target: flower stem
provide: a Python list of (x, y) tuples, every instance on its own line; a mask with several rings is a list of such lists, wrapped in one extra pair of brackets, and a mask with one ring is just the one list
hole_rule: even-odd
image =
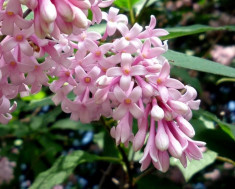
[(235, 162), (234, 161), (230, 159), (225, 157), (217, 156), (216, 159), (220, 161), (226, 162), (232, 164), (234, 166), (235, 166)]
[(150, 168), (140, 175), (138, 177), (134, 178), (134, 184), (136, 184), (139, 180), (148, 175), (154, 172), (156, 169), (155, 167), (152, 167)]
[(131, 3), (131, 0), (128, 0), (128, 5), (131, 22), (131, 23), (133, 26), (135, 22), (134, 13)]

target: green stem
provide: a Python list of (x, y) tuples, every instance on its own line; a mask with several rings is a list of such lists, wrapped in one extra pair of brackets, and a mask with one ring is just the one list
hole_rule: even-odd
[(140, 12), (136, 17), (134, 22), (138, 22), (139, 19), (142, 15), (149, 1), (150, 0), (146, 0)]
[[(121, 160), (119, 159), (119, 163), (122, 163), (125, 167), (127, 171), (128, 179), (128, 181), (129, 189), (132, 189), (133, 187), (133, 176), (131, 166), (129, 160), (128, 162), (128, 158), (123, 148), (120, 145), (117, 147), (119, 152), (120, 152), (122, 158)], [(111, 122), (106, 121), (104, 117), (100, 117), (102, 118), (100, 120), (103, 125), (107, 131), (109, 133), (110, 133), (110, 129), (111, 129), (110, 125), (113, 121), (111, 119)], [(100, 159), (105, 161), (106, 160), (104, 159), (108, 157), (101, 157), (102, 158)], [(117, 160), (118, 158), (114, 158), (115, 161), (115, 159)], [(107, 123), (111, 123), (109, 124)], [(108, 158), (110, 158), (109, 156)]]
[(235, 82), (235, 78), (221, 78), (223, 79), (219, 79), (216, 83), (216, 85), (218, 85), (224, 82)]
[(101, 156), (97, 158), (99, 159), (97, 160), (102, 161), (106, 161), (116, 163), (122, 163), (122, 159), (117, 158), (113, 157), (109, 157)]
[(131, 4), (131, 0), (128, 0), (127, 3), (128, 3), (129, 11), (131, 22), (132, 25), (134, 25), (135, 21), (133, 8), (132, 8)]
[(150, 168), (140, 175), (138, 177), (134, 178), (134, 184), (136, 184), (139, 180), (148, 175), (154, 172), (156, 169), (155, 167), (152, 167)]
[(216, 159), (220, 161), (226, 162), (232, 164), (234, 166), (235, 166), (235, 162), (234, 161), (230, 159), (225, 157), (217, 156)]

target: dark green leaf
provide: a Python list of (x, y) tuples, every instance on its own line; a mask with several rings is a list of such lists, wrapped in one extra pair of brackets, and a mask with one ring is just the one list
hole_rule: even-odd
[(230, 26), (214, 27), (203, 25), (193, 25), (189, 26), (186, 26), (170, 28), (165, 28), (170, 34), (166, 36), (160, 38), (163, 40), (175, 38), (184, 36), (196, 34), (211, 31), (225, 30), (230, 31), (235, 31), (235, 26)]
[(137, 182), (138, 189), (157, 189), (155, 188), (164, 189), (179, 189), (183, 188), (174, 183), (169, 181), (168, 179), (160, 177), (157, 175), (151, 174), (153, 175), (148, 175), (144, 177)]
[(25, 111), (32, 110), (37, 109), (35, 108), (40, 107), (48, 105), (54, 105), (53, 101), (52, 101), (50, 96), (43, 99), (37, 100), (32, 100), (24, 109)]
[(226, 134), (220, 127), (216, 127), (214, 121), (210, 120), (199, 114), (198, 113), (198, 117), (195, 113), (193, 118), (190, 122), (193, 126), (195, 130), (196, 134), (194, 138), (196, 140), (198, 140), (206, 142), (206, 147), (218, 153), (219, 156), (221, 156), (229, 158), (234, 160), (235, 158), (235, 154), (230, 152), (235, 150), (235, 143), (233, 139)]
[(184, 81), (186, 82), (184, 83), (186, 83), (193, 87), (200, 93), (202, 92), (202, 88), (199, 80), (197, 80), (199, 79), (195, 77), (191, 77), (188, 72), (188, 71), (182, 68), (176, 67), (172, 67), (171, 71), (171, 75), (176, 76), (174, 77), (178, 77)]
[(186, 181), (190, 181), (189, 180), (193, 175), (202, 170), (206, 167), (214, 162), (217, 156), (217, 153), (208, 150), (204, 153), (203, 154), (203, 159), (199, 160), (201, 161), (196, 160), (192, 160), (190, 163), (188, 160), (188, 166), (185, 168), (183, 167), (178, 159), (172, 158), (171, 159), (171, 165), (174, 165), (178, 167), (181, 171)]
[(62, 156), (58, 158), (51, 168), (46, 171), (42, 173), (38, 176), (33, 184), (30, 188), (31, 189), (50, 189), (54, 186), (63, 182), (68, 176), (72, 174), (73, 170), (80, 164), (88, 162), (93, 162), (99, 160), (109, 161), (114, 162), (120, 162), (120, 160), (115, 158), (104, 157), (100, 157), (96, 155), (87, 153), (83, 151), (79, 150), (71, 153), (66, 156)]
[(229, 135), (234, 141), (235, 139), (235, 125), (229, 124), (225, 122), (224, 122), (219, 119), (213, 114), (209, 112), (202, 110), (198, 110), (200, 111), (195, 111), (194, 114), (196, 115), (200, 115), (207, 119), (209, 121), (217, 123), (223, 131)]
[(94, 31), (99, 33), (102, 34), (104, 33), (106, 28), (106, 24), (102, 23), (101, 24), (97, 24), (88, 28), (88, 31)]
[(141, 0), (117, 0), (113, 2), (115, 3), (114, 4), (118, 7), (123, 9), (128, 10), (132, 9), (134, 5), (135, 4), (139, 1)]
[(94, 139), (93, 139), (95, 143), (97, 143), (100, 148), (103, 149), (103, 153), (105, 156), (118, 157), (119, 155), (119, 153), (116, 145), (115, 144), (114, 140), (110, 135), (109, 133), (105, 131), (102, 131), (94, 135)]
[(84, 130), (82, 131), (92, 130), (93, 128), (91, 124), (84, 124), (80, 122), (71, 120), (69, 119), (63, 119), (58, 121), (52, 125), (51, 129), (63, 129), (78, 130)]
[(235, 69), (231, 67), (225, 66), (221, 64), (215, 62), (200, 58), (192, 56), (187, 55), (183, 53), (176, 52), (171, 50), (169, 50), (162, 56), (164, 56), (168, 59), (171, 64), (177, 66), (195, 70), (209, 73), (226, 76), (231, 77), (235, 77)]

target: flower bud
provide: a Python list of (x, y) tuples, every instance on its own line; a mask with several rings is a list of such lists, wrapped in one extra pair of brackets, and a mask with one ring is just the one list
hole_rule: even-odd
[(171, 108), (177, 113), (182, 115), (186, 113), (188, 113), (186, 112), (190, 109), (189, 108), (185, 103), (178, 101), (173, 100), (169, 100), (168, 103)]
[(195, 134), (194, 128), (192, 126), (188, 121), (181, 116), (178, 116), (176, 119), (180, 129), (188, 136), (191, 137), (193, 137)]
[(75, 15), (72, 8), (71, 8), (70, 4), (65, 2), (64, 0), (59, 0), (61, 1), (55, 1), (56, 9), (61, 17), (67, 22), (72, 22), (75, 16)]
[(168, 136), (165, 131), (162, 121), (158, 121), (158, 126), (157, 133), (155, 137), (155, 142), (156, 146), (160, 151), (164, 151), (168, 149), (169, 145), (169, 140)]
[(151, 116), (155, 121), (162, 120), (164, 117), (164, 113), (163, 109), (158, 106), (159, 105), (154, 105), (151, 111)]
[(81, 28), (86, 28), (88, 25), (88, 20), (86, 16), (81, 10), (81, 9), (74, 7), (75, 19), (74, 17), (73, 23), (76, 27)]
[(43, 0), (41, 4), (40, 11), (41, 12), (40, 15), (43, 20), (48, 23), (54, 22), (57, 16), (56, 8), (55, 8), (54, 4), (52, 4), (50, 0)]

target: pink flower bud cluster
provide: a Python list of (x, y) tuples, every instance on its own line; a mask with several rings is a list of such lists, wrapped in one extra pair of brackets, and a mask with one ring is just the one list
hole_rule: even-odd
[[(16, 5), (14, 9), (10, 6), (14, 0), (10, 0), (5, 9), (2, 10), (0, 19), (2, 24), (1, 28), (5, 28), (2, 33), (8, 36), (1, 42), (0, 75), (0, 123), (7, 123), (11, 117), (10, 113), (15, 109), (16, 105), (10, 106), (9, 99), (14, 99), (18, 93), (22, 96), (39, 92), (42, 86), (48, 86), (55, 94), (52, 99), (56, 105), (61, 104), (62, 111), (71, 114), (71, 119), (85, 123), (100, 119), (100, 116), (111, 117), (119, 122), (110, 131), (117, 144), (123, 143), (127, 146), (131, 141), (136, 152), (144, 147), (144, 154), (141, 160), (141, 170), (145, 170), (152, 163), (158, 169), (164, 172), (169, 168), (169, 155), (179, 159), (183, 165), (187, 167), (187, 160), (198, 159), (202, 158), (200, 147), (206, 143), (191, 140), (195, 133), (193, 128), (189, 121), (192, 116), (192, 109), (197, 110), (201, 100), (195, 100), (197, 94), (194, 88), (183, 84), (179, 81), (170, 77), (170, 66), (167, 59), (161, 55), (168, 50), (167, 41), (162, 42), (159, 37), (169, 34), (165, 29), (155, 29), (156, 23), (155, 17), (151, 16), (150, 24), (144, 28), (136, 23), (132, 28), (128, 28), (128, 20), (126, 16), (118, 13), (118, 9), (111, 7), (108, 13), (102, 12), (100, 8), (109, 6), (113, 1), (89, 0), (64, 0), (58, 1), (52, 0), (32, 1), (22, 0), (14, 1)], [(107, 22), (106, 29), (103, 36), (96, 32), (86, 29), (91, 24), (100, 23), (102, 19)], [(21, 3), (34, 10), (34, 21), (25, 21), (22, 16)], [(134, 118), (138, 123), (138, 132), (134, 134), (132, 128)], [(92, 21), (87, 20), (86, 15), (89, 8), (93, 14)], [(38, 63), (37, 59), (46, 55), (45, 62)], [(8, 16), (12, 17), (9, 24), (4, 24)], [(48, 83), (48, 76), (54, 79), (52, 83)], [(68, 96), (72, 94), (76, 97), (72, 101)], [(147, 145), (143, 146), (147, 138)], [(115, 36), (120, 33), (120, 37)]]
[(15, 162), (11, 162), (7, 159), (9, 158), (4, 157), (0, 157), (0, 185), (4, 183), (9, 183), (14, 177), (13, 173), (13, 169), (15, 166)]

